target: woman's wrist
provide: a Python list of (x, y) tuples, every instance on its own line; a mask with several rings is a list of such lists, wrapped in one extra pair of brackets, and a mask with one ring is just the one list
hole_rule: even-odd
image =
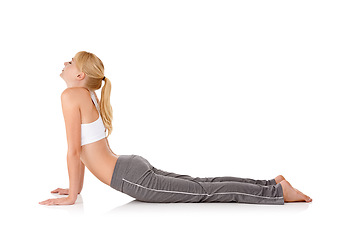
[(77, 200), (77, 196), (78, 194), (74, 195), (70, 195), (68, 196), (69, 200), (75, 202)]

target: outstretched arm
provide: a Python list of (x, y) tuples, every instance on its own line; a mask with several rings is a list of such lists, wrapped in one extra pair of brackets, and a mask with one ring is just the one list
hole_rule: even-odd
[(49, 205), (67, 205), (74, 204), (81, 189), (83, 184), (84, 171), (84, 167), (80, 159), (81, 147), (81, 118), (79, 102), (79, 98), (77, 90), (78, 89), (68, 88), (62, 92), (61, 98), (63, 113), (65, 122), (66, 132), (68, 147), (67, 156), (67, 160), (69, 179), (69, 196), (65, 198), (49, 199), (39, 203)]

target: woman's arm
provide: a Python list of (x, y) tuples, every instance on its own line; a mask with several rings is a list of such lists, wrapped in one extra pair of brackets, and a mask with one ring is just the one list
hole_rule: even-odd
[(83, 186), (84, 178), (85, 166), (83, 162), (81, 160), (80, 179), (80, 184), (78, 194), (80, 194), (82, 190)]
[(69, 154), (67, 156), (67, 160), (69, 179), (69, 195), (68, 197), (70, 200), (75, 202), (77, 198), (78, 193), (82, 184), (81, 181), (81, 164), (80, 157), (79, 155)]
[(68, 145), (67, 158), (67, 162), (69, 178), (69, 196), (65, 198), (51, 199), (41, 202), (41, 204), (52, 205), (65, 205), (74, 204), (77, 198), (78, 193), (81, 189), (83, 182), (82, 177), (85, 175), (82, 172), (83, 167), (80, 159), (81, 147), (81, 121), (80, 106), (79, 102), (81, 97), (79, 90), (76, 88), (66, 88), (61, 95), (62, 108), (65, 122), (67, 141)]

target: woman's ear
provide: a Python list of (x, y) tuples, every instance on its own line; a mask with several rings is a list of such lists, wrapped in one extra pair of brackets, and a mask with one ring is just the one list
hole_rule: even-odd
[(77, 76), (78, 81), (79, 80), (83, 80), (85, 78), (86, 74), (84, 72), (80, 72)]

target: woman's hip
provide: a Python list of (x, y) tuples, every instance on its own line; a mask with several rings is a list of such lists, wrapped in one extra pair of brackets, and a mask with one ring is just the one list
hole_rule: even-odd
[(123, 185), (125, 181), (130, 181), (142, 183), (145, 178), (152, 173), (153, 166), (144, 158), (138, 155), (131, 154), (133, 155), (120, 155), (116, 162), (115, 166), (110, 185), (113, 188), (119, 191), (123, 192)]
[(138, 155), (121, 155), (117, 161), (110, 186), (115, 189), (137, 199), (137, 200), (149, 202), (198, 202), (207, 195), (201, 185), (197, 182), (186, 178), (182, 178), (182, 175), (171, 173), (156, 169), (144, 158)]

